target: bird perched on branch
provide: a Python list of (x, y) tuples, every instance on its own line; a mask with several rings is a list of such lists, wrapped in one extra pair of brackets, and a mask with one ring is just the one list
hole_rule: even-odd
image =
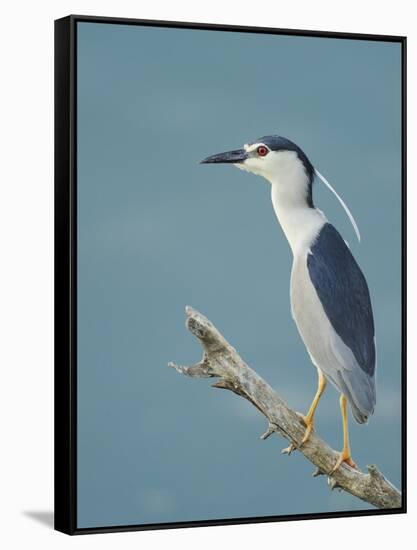
[(291, 309), (296, 325), (312, 361), (318, 372), (318, 388), (307, 414), (301, 416), (305, 424), (305, 431), (301, 446), (307, 441), (313, 429), (316, 408), (328, 381), (340, 392), (340, 404), (343, 422), (343, 447), (332, 473), (344, 462), (352, 467), (356, 467), (351, 455), (349, 440), (347, 406), (348, 402), (357, 423), (366, 423), (369, 416), (373, 414), (376, 401), (375, 377), (376, 361), (374, 322), (369, 292), (366, 280), (348, 246), (333, 225), (328, 222), (324, 214), (314, 206), (312, 188), (315, 177), (320, 178), (338, 198), (346, 212), (360, 241), (360, 234), (354, 219), (346, 205), (329, 183), (314, 167), (304, 152), (293, 142), (283, 137), (273, 135), (263, 137), (238, 149), (210, 156), (203, 160), (203, 164), (228, 163), (246, 171), (262, 176), (271, 183), (271, 196), (275, 213), (292, 250), (293, 258), (290, 287)]

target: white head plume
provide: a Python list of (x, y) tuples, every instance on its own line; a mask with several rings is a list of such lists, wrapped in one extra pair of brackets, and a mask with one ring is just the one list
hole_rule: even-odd
[(316, 175), (320, 178), (325, 185), (329, 188), (336, 197), (344, 209), (353, 227), (359, 242), (361, 241), (361, 236), (357, 225), (354, 218), (349, 209), (345, 203), (335, 190), (324, 176), (317, 170), (315, 170)]

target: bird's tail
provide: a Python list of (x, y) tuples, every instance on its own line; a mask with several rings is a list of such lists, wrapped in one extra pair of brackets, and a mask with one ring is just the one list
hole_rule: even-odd
[[(361, 371), (356, 371), (356, 378), (348, 375), (351, 375), (350, 371), (346, 371), (339, 375), (339, 386), (342, 392), (347, 398), (351, 408), (354, 417), (357, 422), (361, 424), (367, 423), (369, 417), (373, 414), (376, 402), (375, 376), (372, 377)], [(358, 376), (360, 372), (362, 376)]]
[(348, 399), (351, 407), (352, 413), (356, 421), (360, 424), (365, 424), (367, 423), (369, 418), (369, 414), (364, 414), (356, 405), (352, 399)]

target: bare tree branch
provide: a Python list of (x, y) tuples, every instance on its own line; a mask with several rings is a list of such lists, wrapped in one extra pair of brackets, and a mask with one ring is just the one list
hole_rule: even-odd
[(275, 432), (280, 434), (290, 442), (290, 446), (282, 451), (289, 454), (296, 448), (311, 462), (317, 467), (312, 476), (327, 475), (330, 489), (339, 488), (381, 509), (401, 508), (401, 494), (383, 475), (374, 464), (367, 467), (369, 473), (364, 473), (343, 463), (335, 473), (329, 476), (339, 454), (313, 432), (307, 442), (298, 448), (304, 434), (305, 426), (297, 413), (291, 409), (265, 381), (243, 361), (235, 350), (206, 317), (191, 307), (186, 308), (187, 319), (186, 326), (200, 342), (204, 351), (202, 360), (194, 366), (186, 367), (171, 363), (168, 365), (184, 375), (200, 378), (217, 377), (218, 381), (212, 387), (227, 389), (246, 399), (256, 407), (268, 420), (268, 429), (260, 438), (266, 439)]

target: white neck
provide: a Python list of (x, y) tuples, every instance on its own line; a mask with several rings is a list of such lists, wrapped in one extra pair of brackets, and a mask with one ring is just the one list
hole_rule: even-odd
[(271, 181), (271, 197), (275, 213), (280, 224), (292, 250), (294, 256), (304, 251), (310, 247), (312, 242), (318, 234), (321, 228), (327, 221), (323, 213), (318, 209), (309, 207), (304, 196), (297, 195), (288, 193), (288, 187), (292, 183), (278, 181)]

